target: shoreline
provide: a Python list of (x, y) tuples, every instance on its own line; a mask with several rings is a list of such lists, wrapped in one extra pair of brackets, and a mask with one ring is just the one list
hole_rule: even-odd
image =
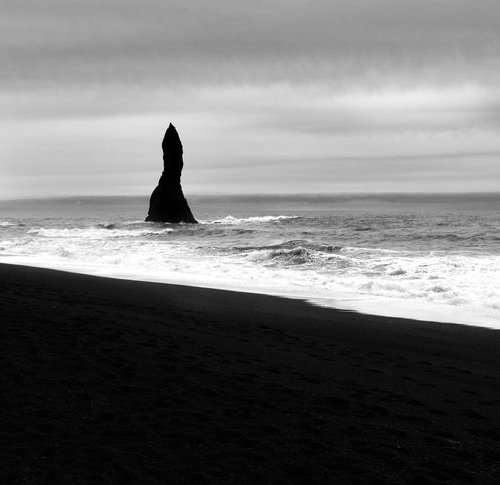
[(0, 285), (4, 355), (3, 388), (8, 390), (2, 415), (2, 437), (8, 445), (2, 460), (3, 474), (13, 482), (59, 483), (124, 482), (148, 483), (216, 481), (226, 483), (326, 483), (333, 480), (337, 483), (496, 483), (500, 476), (500, 424), (497, 419), (500, 402), (500, 332), (488, 328), (383, 317), (315, 306), (300, 300), (257, 294), (110, 278), (2, 263)]
[(366, 295), (362, 297), (353, 292), (346, 291), (332, 299), (330, 290), (318, 295), (310, 295), (307, 290), (298, 288), (290, 289), (271, 288), (263, 286), (248, 287), (244, 285), (224, 284), (217, 281), (211, 283), (194, 282), (184, 277), (162, 279), (154, 275), (148, 275), (137, 276), (131, 273), (121, 273), (110, 274), (106, 271), (95, 269), (89, 270), (87, 265), (71, 265), (58, 267), (42, 265), (35, 265), (31, 262), (8, 263), (1, 261), (0, 265), (11, 265), (58, 271), (112, 279), (198, 288), (203, 289), (272, 296), (279, 298), (291, 299), (306, 302), (312, 305), (342, 311), (355, 312), (365, 315), (370, 315), (383, 318), (390, 318), (415, 321), (468, 326), (500, 330), (500, 321), (494, 321), (492, 316), (479, 315), (472, 324), (469, 309), (464, 313), (469, 317), (465, 319), (459, 307), (454, 308), (429, 302), (413, 302), (412, 310), (408, 311), (408, 305), (406, 301), (392, 297), (370, 297)]

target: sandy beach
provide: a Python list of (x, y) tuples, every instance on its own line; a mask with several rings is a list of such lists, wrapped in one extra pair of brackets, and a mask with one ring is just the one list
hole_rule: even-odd
[(490, 329), (379, 317), (316, 307), (301, 301), (260, 295), (95, 277), (21, 266), (0, 265), (0, 283), (2, 360), (1, 465), (2, 483), (52, 484), (115, 483), (418, 483), (500, 483), (500, 332)]

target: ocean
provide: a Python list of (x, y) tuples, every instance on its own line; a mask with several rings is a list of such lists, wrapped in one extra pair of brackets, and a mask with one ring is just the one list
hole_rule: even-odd
[(434, 195), (359, 195), (326, 196), (209, 196), (187, 197), (199, 225), (144, 223), (148, 208), (148, 197), (82, 197), (36, 200), (0, 201), (0, 262), (44, 267), (104, 276), (264, 293), (307, 299), (315, 304), (382, 315), (500, 328), (500, 194)]

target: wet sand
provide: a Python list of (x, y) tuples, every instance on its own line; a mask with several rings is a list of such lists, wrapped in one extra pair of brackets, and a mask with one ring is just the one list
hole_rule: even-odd
[(257, 483), (500, 483), (500, 331), (481, 328), (395, 319), (315, 307), (305, 302), (261, 295), (102, 278), (20, 266), (0, 265), (1, 374), (0, 459), (2, 483), (54, 484), (109, 483)]

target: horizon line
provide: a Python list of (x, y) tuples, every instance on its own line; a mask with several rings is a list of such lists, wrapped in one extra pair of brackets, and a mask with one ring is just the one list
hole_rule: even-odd
[[(398, 196), (415, 197), (438, 196), (442, 197), (463, 196), (479, 196), (483, 197), (500, 196), (500, 191), (483, 191), (485, 192), (473, 191), (441, 192), (398, 192), (394, 191), (380, 192), (338, 192), (334, 193), (326, 192), (263, 193), (248, 193), (240, 194), (222, 193), (192, 194), (187, 196), (190, 198), (232, 198), (238, 199), (251, 198), (268, 198), (309, 197), (322, 198), (345, 197), (377, 197)], [(0, 202), (31, 201), (65, 200), (80, 199), (94, 199), (98, 198), (105, 199), (142, 198), (149, 199), (151, 195), (133, 195), (129, 194), (99, 195), (78, 194), (76, 195), (57, 195), (53, 196), (21, 197), (0, 198)]]

